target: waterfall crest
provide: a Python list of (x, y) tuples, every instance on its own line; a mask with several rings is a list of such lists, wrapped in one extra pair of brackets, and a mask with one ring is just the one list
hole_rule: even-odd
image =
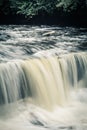
[(5, 64), (6, 63), (1, 63), (0, 66), (0, 104), (6, 104), (12, 102), (14, 102), (22, 98), (26, 98), (27, 97), (31, 98), (32, 102), (33, 103), (37, 105), (45, 108), (48, 109), (57, 105), (63, 105), (67, 102), (69, 95), (69, 89), (74, 88), (83, 87), (87, 87), (87, 69), (86, 71), (87, 65), (87, 54), (85, 53), (79, 53), (75, 54), (65, 55), (60, 58), (59, 58), (56, 56), (49, 57), (33, 58), (28, 60), (20, 61), (9, 62)]

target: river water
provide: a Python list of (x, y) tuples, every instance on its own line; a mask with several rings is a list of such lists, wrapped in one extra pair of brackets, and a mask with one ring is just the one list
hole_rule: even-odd
[(18, 25), (4, 25), (0, 27), (0, 130), (60, 130), (86, 130), (87, 128), (87, 68), (87, 28), (60, 27), (52, 26), (40, 26)]
[[(79, 28), (65, 27), (59, 27), (41, 26), (33, 26), (21, 25), (23, 26), (19, 25), (18, 26), (14, 25), (13, 26), (9, 25), (10, 26), (0, 26), (0, 61), (5, 61), (19, 59), (25, 59), (35, 54), (35, 55), (39, 55), (40, 52), (42, 56), (43, 55), (49, 56), (48, 55), (56, 53), (57, 55), (62, 54), (73, 52), (83, 51), (87, 49), (87, 44), (86, 46), (87, 40), (87, 30), (86, 28), (82, 29), (84, 28), (77, 29)], [(50, 49), (50, 53), (49, 51)], [(45, 54), (44, 52), (45, 50)]]

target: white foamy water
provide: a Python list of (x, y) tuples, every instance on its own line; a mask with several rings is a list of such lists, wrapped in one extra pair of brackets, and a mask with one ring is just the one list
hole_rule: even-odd
[[(87, 89), (83, 90), (81, 89), (77, 91), (73, 91), (72, 96), (72, 102), (67, 105), (68, 106), (62, 107), (58, 106), (51, 111), (47, 111), (38, 107), (37, 107), (34, 105), (29, 104), (29, 102), (27, 99), (26, 103), (22, 103), (14, 104), (14, 107), (10, 106), (10, 109), (9, 110), (5, 110), (8, 114), (3, 117), (2, 115), (2, 119), (0, 121), (0, 129), (5, 130), (10, 130), (8, 129), (15, 130), (19, 129), (26, 130), (28, 129), (33, 130), (53, 130), (72, 130), (70, 129), (77, 130), (86, 130), (87, 128), (87, 94)], [(8, 109), (9, 107), (8, 107), (4, 109)]]
[(86, 34), (87, 34), (86, 29), (79, 29), (64, 27), (49, 27), (44, 26), (38, 27), (32, 27), (24, 25), (25, 26), (16, 26), (11, 25), (7, 26), (0, 26), (0, 130), (87, 130), (87, 60), (86, 43), (85, 45), (87, 39)]

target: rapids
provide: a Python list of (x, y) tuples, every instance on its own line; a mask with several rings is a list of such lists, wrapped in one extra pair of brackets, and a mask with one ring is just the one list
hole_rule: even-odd
[(87, 130), (87, 54), (86, 50), (87, 44), (86, 46), (87, 38), (87, 29), (83, 28), (77, 29), (79, 28), (66, 27), (34, 26), (22, 25), (24, 26), (11, 25), (7, 26), (0, 26), (0, 130), (60, 130)]

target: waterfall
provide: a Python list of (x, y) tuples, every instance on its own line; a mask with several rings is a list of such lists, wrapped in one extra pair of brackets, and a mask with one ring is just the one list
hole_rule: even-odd
[(11, 62), (3, 63), (0, 64), (0, 104), (6, 104), (17, 101), (17, 100), (26, 98), (30, 98), (33, 104), (40, 106), (44, 108), (49, 109), (52, 107), (59, 106), (57, 105), (62, 105), (66, 104), (67, 101), (69, 96), (69, 90), (73, 88), (73, 89), (77, 89), (80, 87), (87, 87), (87, 53), (73, 53), (73, 54), (61, 56), (62, 57), (54, 56), (49, 57), (33, 58), (27, 60), (15, 61)]

